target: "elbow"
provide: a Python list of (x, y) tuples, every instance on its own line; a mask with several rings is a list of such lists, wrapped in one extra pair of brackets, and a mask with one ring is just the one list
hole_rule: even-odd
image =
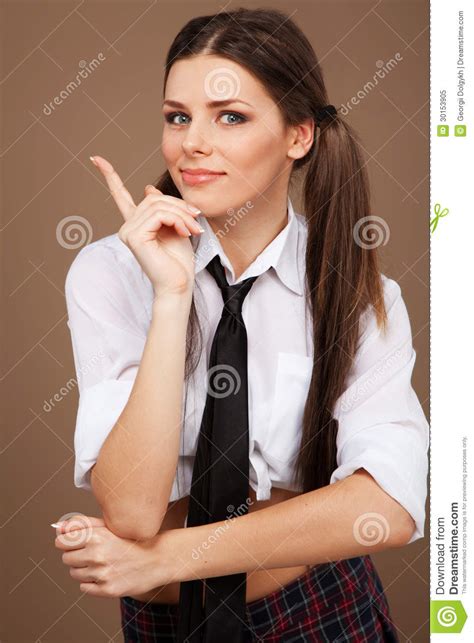
[(410, 541), (416, 529), (415, 523), (412, 517), (407, 510), (400, 506), (398, 506), (395, 514), (392, 519), (392, 524), (393, 528), (390, 530), (389, 543), (387, 543), (390, 547), (397, 548), (407, 545)]
[(377, 495), (378, 508), (375, 516), (376, 531), (380, 532), (383, 536), (384, 548), (396, 548), (404, 546), (409, 543), (416, 529), (416, 525), (412, 516), (403, 505), (380, 486), (373, 476), (364, 469), (359, 469), (356, 473), (361, 479), (365, 479), (369, 481), (371, 486), (368, 491), (367, 500), (372, 504), (374, 496), (372, 495), (374, 488)]
[(402, 520), (397, 523), (397, 527), (394, 540), (394, 547), (402, 547), (408, 544), (415, 533), (416, 527), (415, 523), (411, 516), (405, 511), (406, 516)]
[(103, 484), (99, 481), (94, 466), (91, 473), (91, 485), (94, 496), (101, 508), (106, 527), (118, 537), (133, 540), (148, 540), (157, 535), (160, 530), (166, 511), (162, 511), (150, 505), (143, 506), (137, 502), (137, 498), (131, 498), (127, 501), (116, 493), (111, 493), (109, 489), (104, 489)]
[(125, 504), (110, 506), (101, 506), (104, 521), (108, 529), (117, 536), (121, 538), (138, 541), (151, 539), (159, 533), (164, 516), (164, 514), (139, 505), (135, 501), (128, 506)]
[(104, 511), (103, 514), (104, 521), (108, 529), (117, 536), (121, 538), (128, 539), (136, 541), (149, 540), (156, 536), (159, 531), (160, 525), (153, 524), (148, 521), (138, 519), (136, 520), (132, 520), (128, 517), (108, 516)]

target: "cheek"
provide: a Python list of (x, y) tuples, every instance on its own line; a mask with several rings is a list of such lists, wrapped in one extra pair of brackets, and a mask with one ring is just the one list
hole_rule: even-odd
[(165, 133), (162, 134), (161, 150), (164, 158), (167, 163), (171, 163), (176, 159), (177, 159), (180, 153), (180, 146), (179, 142), (176, 137), (170, 136)]
[(254, 186), (265, 184), (273, 179), (276, 174), (281, 170), (281, 162), (283, 157), (280, 157), (280, 152), (277, 141), (271, 135), (259, 138), (254, 138), (247, 141), (242, 141), (227, 153), (230, 163), (230, 172), (236, 175), (232, 168), (236, 168), (241, 175), (247, 177)]
[(252, 128), (242, 129), (240, 134), (236, 133), (234, 140), (230, 141), (228, 147), (223, 150), (225, 154), (233, 163), (249, 170), (253, 170), (257, 166), (263, 167), (268, 166), (275, 162), (280, 155), (284, 142), (283, 136), (272, 122), (265, 125), (259, 123)]

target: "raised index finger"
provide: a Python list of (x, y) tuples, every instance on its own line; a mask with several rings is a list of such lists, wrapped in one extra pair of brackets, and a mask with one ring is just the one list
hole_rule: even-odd
[(118, 174), (110, 163), (105, 159), (99, 156), (90, 156), (92, 162), (100, 169), (106, 180), (110, 191), (119, 209), (125, 220), (131, 217), (136, 207), (132, 197), (124, 185)]

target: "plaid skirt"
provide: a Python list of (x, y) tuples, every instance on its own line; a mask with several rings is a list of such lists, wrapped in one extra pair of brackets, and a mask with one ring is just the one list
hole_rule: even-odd
[[(247, 603), (244, 641), (249, 642), (263, 641), (267, 642), (370, 643), (390, 642), (399, 643), (380, 578), (369, 555), (315, 565), (302, 575), (282, 587), (259, 599)], [(145, 603), (129, 597), (120, 597), (121, 621), (124, 643), (134, 642), (147, 643), (176, 641), (178, 604)]]

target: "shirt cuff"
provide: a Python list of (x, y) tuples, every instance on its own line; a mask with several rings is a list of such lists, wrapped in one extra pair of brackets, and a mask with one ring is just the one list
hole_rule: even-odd
[(74, 474), (74, 483), (76, 487), (91, 490), (91, 469), (96, 462), (101, 448), (106, 439), (122, 412), (130, 396), (134, 380), (104, 380), (93, 386), (83, 390), (80, 396), (74, 438), (75, 461)]
[(402, 505), (412, 517), (415, 523), (415, 531), (407, 544), (424, 537), (425, 503), (427, 492), (427, 477), (428, 469), (427, 446), (421, 444), (419, 437), (408, 424), (375, 425), (366, 429), (347, 441), (343, 446), (338, 459), (339, 466), (332, 472), (330, 484), (349, 476), (359, 468), (363, 468), (371, 474), (379, 486)]

